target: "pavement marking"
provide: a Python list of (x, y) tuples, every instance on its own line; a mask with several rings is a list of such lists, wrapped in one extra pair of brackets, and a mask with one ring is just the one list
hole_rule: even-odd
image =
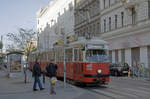
[(139, 95), (134, 93), (129, 92), (131, 91), (126, 90), (123, 88), (118, 88), (117, 86), (113, 85), (108, 87), (111, 89), (112, 89), (116, 90), (120, 92), (124, 92), (122, 93), (126, 92), (126, 94), (132, 97), (139, 97)]
[(103, 94), (110, 97), (115, 98), (113, 99), (119, 98), (119, 99), (124, 97), (122, 96), (117, 94), (111, 93), (107, 91), (100, 90), (96, 89), (91, 89), (94, 91), (98, 93)]
[(150, 93), (150, 92), (145, 91), (141, 90), (128, 88), (124, 88), (124, 89), (134, 92), (138, 93), (139, 94), (143, 94), (141, 95), (145, 94), (149, 95)]
[(140, 86), (144, 86), (142, 85), (146, 86), (150, 86), (149, 82), (143, 82), (133, 81), (135, 82), (128, 80), (127, 81), (123, 81), (120, 83), (121, 82), (111, 81), (112, 84), (114, 84), (118, 83), (120, 86), (120, 84), (129, 85), (135, 85), (135, 84)]
[(127, 96), (134, 98), (138, 98), (140, 96), (134, 95), (136, 94), (129, 93), (119, 90), (116, 89), (116, 90), (112, 88), (107, 90), (111, 90), (112, 92), (113, 93), (120, 94), (126, 97)]
[(141, 85), (150, 86), (150, 84), (148, 83), (140, 83)]
[(150, 88), (140, 87), (137, 88), (147, 91), (150, 91)]

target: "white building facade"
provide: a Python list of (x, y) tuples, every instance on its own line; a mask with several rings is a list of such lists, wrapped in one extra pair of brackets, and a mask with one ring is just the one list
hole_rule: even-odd
[(125, 62), (132, 66), (132, 65), (136, 65), (140, 63), (144, 63), (146, 67), (150, 67), (150, 38), (149, 40), (150, 34), (150, 0), (52, 0), (48, 6), (43, 9), (40, 10), (37, 15), (37, 26), (39, 34), (39, 40), (38, 44), (40, 49), (45, 50), (52, 48), (54, 43), (57, 42), (61, 35), (61, 33), (72, 34), (74, 34), (79, 37), (86, 37), (86, 38), (90, 36), (90, 38), (95, 37), (95, 36), (105, 40), (109, 43), (109, 50), (110, 62), (115, 63), (121, 62)]
[(109, 47), (110, 51), (109, 52), (110, 58), (110, 62), (114, 63), (121, 62), (126, 62), (130, 65), (136, 65), (140, 63), (144, 63), (146, 67), (150, 67), (150, 27), (150, 1), (148, 0), (99, 0), (101, 1), (100, 5), (101, 9), (101, 19), (100, 17), (101, 29), (100, 38), (101, 38), (109, 42)]
[(51, 0), (49, 5), (44, 8), (45, 9), (40, 9), (37, 14), (37, 29), (39, 36), (38, 45), (38, 49), (44, 51), (46, 51), (54, 47), (52, 46), (59, 40), (62, 35), (62, 33), (65, 33), (66, 35), (70, 35), (74, 34), (74, 0)]

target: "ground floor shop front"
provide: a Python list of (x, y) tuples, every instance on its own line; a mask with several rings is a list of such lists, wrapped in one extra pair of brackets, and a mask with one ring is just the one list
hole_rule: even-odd
[(109, 45), (109, 58), (111, 63), (116, 63), (125, 62), (129, 64), (131, 66), (143, 63), (144, 64), (146, 68), (150, 68), (150, 37), (150, 30), (148, 29), (143, 30), (141, 31), (137, 30), (137, 31), (125, 33), (121, 33), (117, 35), (109, 35), (109, 32), (106, 37), (104, 33), (103, 39), (107, 41)]

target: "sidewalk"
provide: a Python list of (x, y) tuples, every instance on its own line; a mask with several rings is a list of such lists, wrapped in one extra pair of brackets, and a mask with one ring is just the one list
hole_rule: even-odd
[[(57, 83), (55, 87), (56, 93), (56, 95), (50, 95), (50, 91), (49, 82), (48, 78), (46, 79), (45, 90), (41, 91), (40, 90), (35, 92), (32, 91), (33, 79), (30, 78), (28, 83), (26, 84), (24, 84), (24, 78), (7, 78), (5, 73), (1, 71), (0, 72), (0, 99), (63, 99), (91, 99), (91, 98), (95, 99), (99, 99), (98, 96), (94, 95), (93, 93), (89, 93), (89, 92), (83, 89), (79, 88), (76, 87), (69, 84), (68, 83), (66, 88), (63, 87), (63, 82), (59, 81)], [(28, 77), (30, 77), (29, 75)], [(42, 82), (42, 79), (41, 80)]]

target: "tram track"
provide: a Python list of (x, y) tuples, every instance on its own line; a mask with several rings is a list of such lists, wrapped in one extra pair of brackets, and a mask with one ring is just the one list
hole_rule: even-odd
[(107, 95), (103, 93), (102, 93), (92, 90), (88, 89), (90, 90), (87, 89), (87, 90), (96, 94), (101, 95), (107, 97), (111, 99), (117, 99), (109, 95)]
[(94, 84), (91, 86), (92, 85), (88, 86), (90, 85), (83, 86), (79, 84), (77, 84), (73, 81), (67, 80), (68, 83), (72, 85), (87, 91), (98, 95), (101, 95), (108, 98), (109, 99), (116, 99), (116, 98), (104, 93), (93, 90), (96, 89), (102, 88), (101, 89), (107, 88), (109, 87), (98, 85), (94, 85)]
[[(105, 87), (106, 86), (94, 85), (94, 86), (87, 86), (88, 87), (76, 86), (77, 87), (87, 91), (99, 95), (99, 96), (104, 96), (104, 97), (107, 97), (108, 99), (116, 99), (117, 98), (107, 94), (103, 92), (97, 91), (96, 90), (100, 90), (101, 89), (102, 90), (109, 87)], [(99, 89), (100, 88), (100, 89)]]

